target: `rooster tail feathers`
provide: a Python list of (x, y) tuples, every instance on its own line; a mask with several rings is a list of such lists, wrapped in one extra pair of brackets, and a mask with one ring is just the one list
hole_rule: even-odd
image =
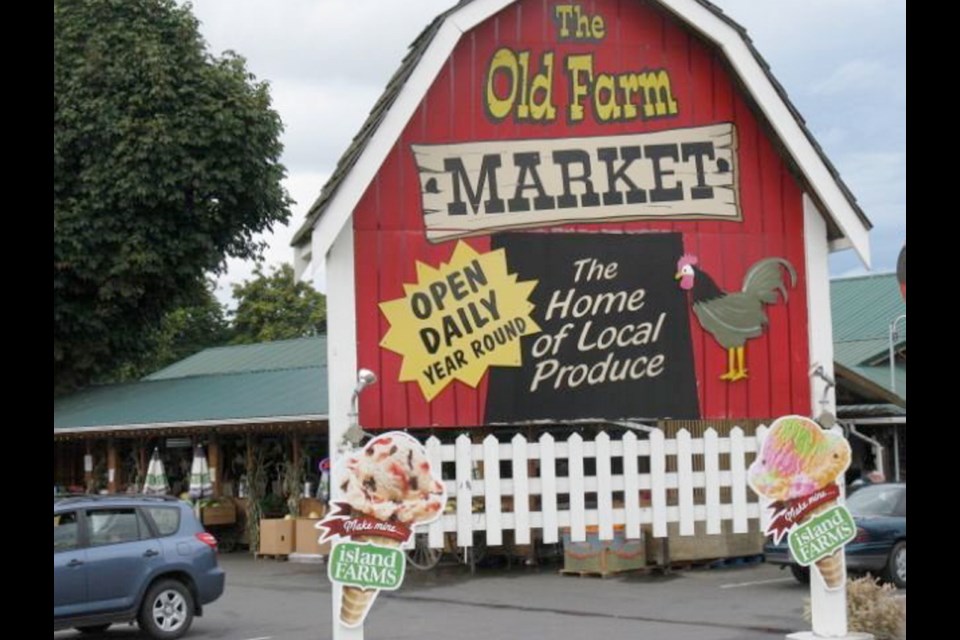
[(754, 264), (745, 275), (742, 291), (755, 297), (766, 304), (774, 304), (777, 300), (777, 292), (781, 295), (784, 302), (788, 301), (787, 287), (782, 274), (781, 268), (785, 270), (789, 278), (789, 285), (792, 289), (796, 284), (797, 278), (796, 271), (790, 262), (782, 258), (776, 257), (770, 257), (762, 260)]

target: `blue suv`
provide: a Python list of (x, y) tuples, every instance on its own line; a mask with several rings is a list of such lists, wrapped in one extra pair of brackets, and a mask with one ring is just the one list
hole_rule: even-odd
[(225, 574), (218, 564), (216, 539), (204, 530), (189, 504), (171, 497), (106, 495), (54, 497), (54, 630), (72, 627), (86, 633), (101, 632), (114, 623), (138, 622), (140, 628), (153, 638), (167, 640), (180, 637), (188, 631), (194, 616), (202, 615), (202, 606), (219, 598), (224, 590)]

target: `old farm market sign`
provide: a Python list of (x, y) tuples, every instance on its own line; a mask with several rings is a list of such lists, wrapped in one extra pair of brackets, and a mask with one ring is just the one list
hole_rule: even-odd
[[(697, 219), (740, 220), (737, 187), (736, 131), (732, 122), (627, 135), (412, 146), (420, 177), (423, 217), (427, 238), (433, 242), (501, 230), (579, 222), (652, 219)], [(680, 109), (667, 68), (640, 68), (612, 72), (601, 67), (593, 52), (576, 51), (560, 55), (555, 51), (499, 47), (487, 63), (481, 102), (487, 118), (494, 122), (579, 125), (589, 122), (618, 124), (675, 117)], [(599, 45), (608, 37), (608, 27), (604, 15), (588, 13), (581, 4), (567, 3), (552, 7), (553, 31), (557, 42)]]
[(620, 136), (444, 145), (413, 145), (420, 173), (424, 220), (428, 239), (436, 241), (499, 230), (565, 223), (656, 218), (681, 219), (685, 217), (739, 220), (736, 188), (735, 135), (732, 123), (711, 126)]
[(519, 282), (516, 275), (508, 274), (504, 250), (500, 250), (480, 255), (465, 243), (458, 243), (450, 262), (435, 268), (421, 262), (417, 263), (418, 283), (405, 285), (405, 296), (379, 305), (392, 325), (380, 345), (404, 356), (400, 380), (417, 382), (426, 399), (431, 400), (455, 378), (475, 387), (489, 366), (520, 366), (520, 337), (538, 332), (539, 328), (530, 316), (533, 306), (527, 299), (537, 282), (533, 281)]

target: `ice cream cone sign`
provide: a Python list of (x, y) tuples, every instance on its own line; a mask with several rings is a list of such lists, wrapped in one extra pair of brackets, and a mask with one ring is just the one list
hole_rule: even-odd
[(842, 502), (838, 482), (851, 462), (850, 444), (840, 435), (826, 431), (811, 419), (796, 415), (778, 418), (771, 426), (756, 459), (748, 469), (748, 483), (766, 502), (766, 507), (771, 510), (770, 522), (765, 532), (778, 543), (786, 536), (794, 561), (803, 566), (815, 565), (829, 591), (842, 588), (846, 578), (842, 554), (842, 547), (856, 536), (856, 528), (852, 516)]
[(397, 590), (403, 581), (406, 558), (400, 546), (411, 537), (414, 525), (430, 523), (442, 515), (446, 502), (446, 491), (438, 468), (434, 470), (422, 445), (405, 432), (389, 432), (374, 438), (360, 450), (341, 458), (333, 472), (333, 482), (337, 483), (342, 499), (333, 503), (330, 514), (316, 525), (321, 531), (320, 542), (332, 541), (332, 547), (328, 564), (328, 576), (331, 582), (343, 585), (339, 614), (339, 623), (350, 628), (362, 625), (380, 590)]

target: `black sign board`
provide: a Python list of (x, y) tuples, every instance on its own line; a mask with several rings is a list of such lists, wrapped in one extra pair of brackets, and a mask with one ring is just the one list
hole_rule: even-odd
[(681, 233), (614, 234), (504, 233), (492, 236), (492, 249), (505, 249), (509, 271), (522, 280), (539, 280), (530, 300), (536, 306), (532, 316), (543, 331), (522, 339), (522, 367), (496, 367), (491, 370), (485, 415), (488, 423), (534, 420), (660, 418), (700, 418), (686, 297), (674, 278), (678, 258), (684, 253)]

